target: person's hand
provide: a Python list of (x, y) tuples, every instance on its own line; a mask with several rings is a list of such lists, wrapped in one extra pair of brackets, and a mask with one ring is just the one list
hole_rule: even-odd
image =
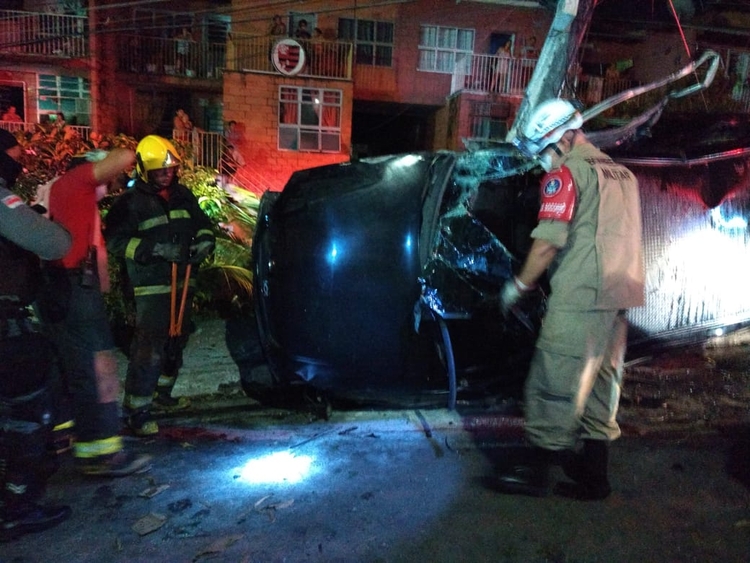
[(152, 252), (153, 256), (157, 257), (169, 262), (180, 262), (182, 253), (181, 245), (172, 243), (156, 243)]
[(210, 241), (203, 241), (198, 243), (192, 244), (190, 247), (190, 256), (189, 261), (193, 264), (198, 264), (202, 263), (209, 254), (213, 251), (214, 247), (214, 243)]
[(533, 290), (535, 286), (529, 286), (522, 283), (516, 276), (506, 281), (500, 293), (500, 309), (503, 315), (507, 315), (515, 304), (527, 294)]

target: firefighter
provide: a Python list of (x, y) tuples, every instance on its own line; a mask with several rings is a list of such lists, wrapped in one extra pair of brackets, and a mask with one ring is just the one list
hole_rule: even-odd
[(71, 247), (71, 236), (64, 228), (51, 222), (34, 211), (9, 189), (22, 169), (17, 160), (21, 150), (14, 136), (5, 130), (0, 130), (0, 272), (0, 357), (0, 482), (0, 541), (10, 541), (26, 533), (38, 532), (56, 525), (68, 518), (71, 512), (68, 506), (39, 505), (47, 480), (57, 467), (47, 448), (52, 428), (52, 402), (47, 379), (51, 371), (53, 359), (50, 345), (31, 323), (28, 307), (32, 302), (41, 279), (39, 259), (58, 259)]
[(107, 184), (135, 162), (135, 153), (130, 149), (116, 148), (109, 152), (101, 150), (90, 151), (73, 157), (66, 172), (51, 185), (49, 196), (49, 214), (51, 219), (65, 227), (73, 236), (73, 248), (60, 260), (45, 262), (45, 272), (49, 286), (37, 305), (45, 332), (55, 344), (61, 360), (75, 426), (74, 455), (79, 469), (86, 475), (121, 477), (147, 468), (151, 456), (136, 454), (126, 448), (120, 435), (121, 426), (118, 399), (120, 389), (113, 340), (102, 292), (108, 291), (107, 256), (101, 235), (100, 214), (97, 202), (106, 192)]
[(178, 182), (177, 173), (180, 161), (174, 146), (167, 140), (154, 134), (142, 138), (136, 149), (136, 177), (134, 186), (116, 199), (106, 218), (105, 237), (108, 251), (125, 262), (128, 280), (134, 295), (136, 314), (135, 328), (126, 378), (123, 407), (127, 424), (136, 436), (149, 436), (158, 433), (158, 426), (153, 418), (153, 410), (170, 410), (186, 408), (189, 404), (185, 397), (175, 398), (172, 393), (182, 362), (184, 349), (187, 343), (196, 270), (214, 249), (215, 241), (211, 222), (190, 190)]
[(642, 219), (637, 180), (633, 173), (593, 146), (582, 131), (582, 116), (568, 100), (552, 99), (537, 106), (514, 144), (526, 155), (537, 159), (547, 173), (542, 180), (538, 224), (531, 234), (533, 243), (519, 274), (505, 284), (501, 294), (502, 311), (506, 313), (535, 286), (541, 275), (549, 269), (551, 290), (543, 326), (539, 334), (524, 391), (525, 435), (532, 447), (529, 458), (498, 478), (501, 492), (543, 496), (552, 492), (549, 464), (560, 462), (573, 483), (559, 484), (556, 492), (584, 500), (605, 499), (611, 491), (608, 475), (609, 443), (621, 435), (616, 418), (622, 380), (627, 330), (626, 309), (644, 304), (644, 273), (641, 236)]

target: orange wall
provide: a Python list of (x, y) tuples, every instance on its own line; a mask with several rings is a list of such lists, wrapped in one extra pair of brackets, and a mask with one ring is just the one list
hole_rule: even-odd
[[(237, 72), (225, 72), (224, 77), (224, 121), (235, 120), (244, 140), (239, 148), (245, 159), (250, 172), (261, 176), (275, 189), (280, 190), (294, 171), (323, 165), (349, 161), (350, 155), (352, 104), (352, 86), (351, 82), (296, 79), (280, 75), (252, 74)], [(341, 152), (336, 154), (289, 151), (279, 151), (277, 147), (278, 140), (279, 88), (281, 86), (303, 86), (343, 90), (342, 111)]]

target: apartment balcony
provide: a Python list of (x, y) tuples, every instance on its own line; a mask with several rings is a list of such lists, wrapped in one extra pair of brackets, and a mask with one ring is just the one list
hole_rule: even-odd
[(472, 54), (462, 56), (457, 58), (451, 82), (451, 95), (460, 92), (479, 94), (495, 94), (514, 97), (522, 97), (529, 83), (537, 62), (537, 59), (507, 58), (491, 55)]
[[(335, 41), (299, 40), (306, 54), (306, 62), (298, 77), (321, 78), (340, 80), (352, 80), (352, 60), (353, 46), (351, 42)], [(256, 36), (233, 33), (227, 44), (226, 68), (234, 71), (278, 74), (271, 60), (272, 48), (279, 39), (271, 36)]]
[(88, 25), (86, 16), (76, 16), (8, 10), (0, 10), (0, 54), (4, 55), (35, 56), (61, 58), (84, 58), (88, 56)]
[(222, 43), (211, 43), (134, 35), (122, 37), (118, 51), (117, 62), (117, 71), (147, 75), (170, 76), (199, 79), (219, 79), (226, 62), (226, 45)]

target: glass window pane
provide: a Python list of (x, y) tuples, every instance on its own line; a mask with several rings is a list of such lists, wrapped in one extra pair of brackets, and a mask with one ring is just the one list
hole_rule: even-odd
[(376, 49), (376, 53), (375, 64), (381, 66), (390, 66), (392, 61), (392, 48), (389, 46), (378, 46)]
[(302, 104), (301, 109), (301, 114), (300, 125), (319, 125), (319, 119), (317, 111), (319, 109), (319, 105), (307, 104)]
[(461, 50), (469, 51), (473, 51), (474, 38), (474, 34), (473, 30), (458, 30), (458, 43), (457, 48)]
[(373, 45), (363, 45), (359, 44), (361, 45), (357, 45), (356, 62), (362, 64), (373, 64), (373, 51), (374, 49)]
[(446, 72), (452, 72), (454, 60), (454, 53), (450, 51), (440, 51), (437, 55), (437, 61), (436, 70)]
[(440, 28), (438, 38), (438, 46), (444, 48), (454, 48), (456, 44), (456, 30), (449, 28)]
[(437, 28), (428, 26), (423, 26), (421, 29), (420, 45), (425, 46), (433, 47), (437, 45)]
[(337, 133), (323, 133), (321, 136), (321, 150), (329, 152), (340, 152), (340, 135)]
[(357, 31), (357, 41), (374, 41), (374, 23), (376, 22), (365, 20), (358, 20)]
[(280, 127), (279, 132), (279, 148), (282, 149), (293, 150), (297, 150), (298, 146), (297, 141), (297, 128)]
[(327, 104), (340, 104), (341, 100), (341, 93), (338, 91), (327, 90), (323, 92), (323, 102)]
[(300, 131), (300, 144), (299, 146), (300, 150), (305, 150), (316, 151), (320, 150), (319, 141), (319, 135), (317, 131)]
[(341, 40), (355, 40), (355, 29), (354, 20), (346, 18), (340, 18), (338, 28), (338, 38)]
[(436, 52), (434, 51), (424, 51), (420, 51), (420, 59), (419, 68), (422, 70), (435, 70)]
[(392, 23), (383, 22), (379, 22), (377, 26), (377, 41), (383, 43), (393, 43), (393, 31), (394, 27)]

